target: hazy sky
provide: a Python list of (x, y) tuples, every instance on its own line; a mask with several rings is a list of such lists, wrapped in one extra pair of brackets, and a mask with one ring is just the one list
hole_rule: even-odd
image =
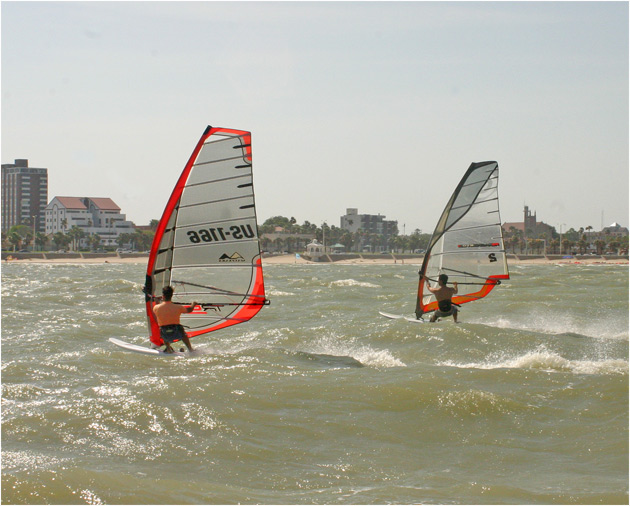
[(2, 2), (2, 164), (28, 157), (31, 166), (49, 168), (49, 200), (56, 196), (110, 197), (139, 226), (160, 217), (170, 191), (207, 124), (252, 131), (255, 187), (259, 223), (276, 214), (337, 226), (348, 207), (398, 220), (400, 232), (432, 231), (450, 195), (472, 161), (499, 161), (501, 221), (522, 221), (524, 203), (537, 213), (538, 219), (558, 228), (602, 227), (616, 221), (628, 227), (629, 173), (628, 2), (19, 2)]

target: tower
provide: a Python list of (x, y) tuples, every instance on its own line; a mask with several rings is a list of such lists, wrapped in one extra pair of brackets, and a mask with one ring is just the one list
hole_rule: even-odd
[(16, 225), (29, 225), (37, 232), (45, 233), (44, 210), (47, 204), (48, 188), (47, 168), (29, 168), (27, 159), (16, 159), (14, 164), (2, 164), (1, 168), (2, 172), (2, 223), (1, 228), (3, 233)]

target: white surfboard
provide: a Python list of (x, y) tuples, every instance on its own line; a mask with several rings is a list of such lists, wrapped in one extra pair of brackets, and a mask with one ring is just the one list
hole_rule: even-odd
[(136, 345), (114, 338), (109, 338), (109, 341), (118, 346), (128, 351), (149, 355), (158, 356), (185, 356), (188, 352), (182, 352), (176, 351), (173, 353), (167, 353), (159, 349), (153, 349), (148, 347)]
[(402, 319), (406, 317), (403, 315), (387, 313), (385, 312), (379, 311), (379, 314), (389, 319)]
[(419, 319), (412, 317), (405, 317), (404, 319), (409, 322), (412, 323), (425, 323), (429, 322), (429, 320)]
[(428, 320), (418, 319), (414, 318), (416, 317), (389, 313), (379, 311), (379, 314), (389, 319), (403, 319), (409, 322), (414, 323), (426, 323), (427, 321)]

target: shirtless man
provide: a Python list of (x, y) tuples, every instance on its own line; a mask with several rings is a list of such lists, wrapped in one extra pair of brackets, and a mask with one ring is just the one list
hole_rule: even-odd
[(176, 304), (171, 301), (174, 291), (171, 286), (167, 286), (162, 289), (163, 297), (163, 301), (152, 308), (160, 328), (160, 335), (166, 346), (165, 353), (174, 353), (170, 343), (180, 339), (184, 342), (190, 352), (194, 351), (183, 327), (180, 323), (180, 314), (192, 312), (197, 303), (193, 301), (192, 305), (187, 307), (182, 305)]
[(430, 322), (435, 322), (437, 318), (450, 316), (452, 315), (456, 324), (457, 322), (457, 314), (458, 310), (456, 306), (452, 304), (452, 298), (458, 291), (458, 286), (457, 282), (453, 282), (454, 288), (447, 287), (448, 277), (446, 274), (440, 274), (438, 278), (438, 287), (432, 288), (429, 284), (429, 278), (425, 276), (425, 285), (430, 292), (434, 295), (438, 303), (438, 309), (433, 314), (430, 319)]

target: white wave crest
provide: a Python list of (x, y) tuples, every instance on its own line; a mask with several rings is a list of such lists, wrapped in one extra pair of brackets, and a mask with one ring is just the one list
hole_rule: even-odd
[(267, 290), (267, 295), (270, 296), (293, 296), (296, 294), (292, 292), (287, 292), (271, 288)]
[(357, 345), (351, 342), (347, 343), (343, 343), (337, 336), (331, 335), (320, 339), (308, 350), (310, 353), (323, 354), (335, 356), (344, 356), (351, 357), (358, 361), (365, 366), (389, 368), (387, 367), (406, 367), (406, 364), (394, 356), (389, 350), (385, 349), (377, 350), (369, 346), (361, 345)]
[(629, 365), (627, 361), (620, 359), (603, 359), (599, 360), (579, 359), (567, 359), (556, 353), (542, 348), (516, 357), (507, 357), (491, 358), (484, 362), (460, 363), (449, 361), (443, 362), (439, 365), (462, 368), (483, 369), (536, 369), (548, 372), (569, 372), (577, 374), (607, 375), (614, 374), (629, 374)]
[(380, 285), (373, 284), (368, 282), (362, 282), (352, 279), (346, 279), (344, 280), (339, 280), (331, 282), (329, 286), (349, 286), (353, 287), (357, 286), (359, 287), (374, 288), (380, 288)]

